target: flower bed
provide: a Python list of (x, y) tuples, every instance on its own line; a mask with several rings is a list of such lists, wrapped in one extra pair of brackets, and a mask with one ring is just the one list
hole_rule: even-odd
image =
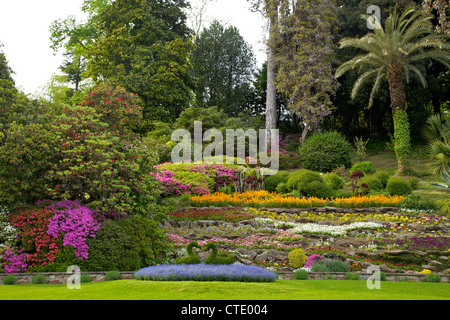
[(296, 208), (305, 208), (330, 206), (350, 208), (375, 207), (396, 207), (404, 197), (398, 196), (384, 196), (380, 195), (366, 196), (362, 196), (346, 198), (325, 199), (313, 197), (307, 198), (303, 198), (273, 193), (267, 191), (262, 190), (258, 191), (249, 191), (241, 193), (227, 194), (221, 192), (207, 195), (200, 195), (189, 197), (194, 206), (227, 206), (254, 207), (258, 208), (263, 207)]
[(191, 265), (159, 265), (147, 267), (137, 271), (134, 275), (135, 279), (153, 281), (227, 281), (250, 282), (274, 282), (277, 278), (276, 274), (259, 267), (235, 264), (229, 265), (219, 265), (197, 264)]
[(172, 220), (178, 221), (183, 220), (218, 220), (230, 222), (237, 222), (239, 221), (253, 218), (253, 216), (245, 213), (241, 213), (242, 209), (238, 208), (219, 208), (215, 209), (202, 209), (182, 210), (178, 210), (173, 212), (167, 213), (168, 218)]

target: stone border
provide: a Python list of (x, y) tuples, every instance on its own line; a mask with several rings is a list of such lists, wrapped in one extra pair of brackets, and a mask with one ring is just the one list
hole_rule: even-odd
[[(14, 275), (17, 279), (17, 284), (32, 284), (32, 277), (35, 275), (43, 275), (46, 279), (46, 284), (66, 284), (69, 277), (73, 275), (73, 273), (57, 272), (49, 272), (47, 273), (20, 273), (4, 274), (0, 274), (0, 285), (3, 285), (2, 281), (4, 277), (8, 275)], [(89, 274), (92, 282), (96, 282), (105, 281), (107, 272), (80, 272), (80, 275), (85, 274)], [(132, 279), (134, 275), (134, 272), (120, 272), (121, 279)]]
[[(386, 281), (394, 281), (421, 282), (425, 282), (426, 276), (425, 274), (396, 273), (386, 273)], [(346, 280), (346, 272), (308, 272), (308, 279), (315, 280), (324, 280), (331, 276), (332, 279), (337, 280)], [(283, 280), (294, 280), (294, 272), (278, 272), (278, 279)], [(438, 273), (441, 278), (441, 283), (450, 283), (450, 275), (446, 274)], [(358, 272), (353, 272), (360, 275), (360, 280), (367, 280), (372, 274), (368, 273)]]
[[(18, 273), (10, 274), (17, 277), (17, 284), (32, 284), (31, 278), (35, 275), (42, 275), (46, 277), (46, 284), (66, 284), (69, 277), (74, 274), (66, 273), (48, 272), (50, 273)], [(398, 273), (386, 273), (386, 281), (397, 281), (420, 282), (425, 282), (426, 275), (422, 274)], [(316, 280), (324, 280), (331, 276), (332, 279), (339, 280), (346, 280), (346, 272), (308, 272), (309, 278), (307, 279)], [(106, 276), (107, 272), (81, 272), (81, 274), (89, 274), (92, 282), (97, 282), (106, 281)], [(294, 272), (278, 272), (278, 280), (294, 280)], [(136, 272), (120, 272), (121, 279), (133, 279), (134, 273)], [(437, 273), (441, 278), (441, 283), (450, 283), (450, 274), (445, 274)], [(366, 280), (373, 274), (369, 274), (361, 272), (354, 272), (360, 275), (360, 280)], [(0, 274), (0, 285), (3, 285), (2, 280), (7, 274)]]

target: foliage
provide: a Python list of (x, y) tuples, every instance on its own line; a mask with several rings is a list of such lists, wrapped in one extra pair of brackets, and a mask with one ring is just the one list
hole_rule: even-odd
[(46, 279), (44, 275), (38, 274), (37, 275), (33, 275), (32, 278), (32, 284), (44, 284), (46, 283)]
[(288, 260), (289, 266), (290, 266), (295, 269), (303, 267), (307, 259), (307, 257), (303, 249), (299, 248), (298, 248), (289, 252), (288, 256)]
[(176, 264), (197, 264), (201, 263), (201, 261), (199, 257), (193, 252), (193, 248), (201, 248), (197, 242), (195, 241), (191, 241), (187, 246), (186, 248), (188, 255), (187, 257), (179, 258), (178, 257), (175, 261)]
[(379, 178), (383, 185), (383, 188), (385, 188), (389, 179), (390, 176), (388, 172), (381, 170), (376, 172), (375, 171), (375, 176), (377, 176)]
[(12, 208), (18, 204), (23, 203), (33, 203), (44, 198), (45, 191), (45, 173), (49, 171), (54, 160), (53, 148), (56, 147), (56, 134), (51, 131), (48, 126), (37, 123), (33, 124), (22, 125), (15, 123), (10, 126), (8, 132), (8, 136), (4, 144), (0, 147), (1, 151), (0, 160), (0, 202)]
[(218, 256), (218, 251), (217, 246), (214, 242), (210, 242), (205, 246), (204, 251), (212, 250), (210, 251), (212, 251), (210, 255), (205, 259), (205, 264), (226, 265), (232, 264), (235, 262), (235, 258), (232, 254), (225, 256)]
[(382, 191), (384, 188), (383, 184), (381, 180), (378, 176), (374, 175), (366, 175), (361, 179), (361, 183), (366, 183), (368, 186), (366, 190), (366, 192), (377, 191)]
[(301, 169), (290, 174), (290, 175), (287, 181), (287, 186), (289, 190), (296, 191), (300, 193), (300, 195), (310, 197), (327, 198), (331, 197), (333, 193), (331, 187), (328, 186), (320, 175), (319, 173), (304, 169)]
[(116, 89), (108, 85), (104, 85), (90, 92), (78, 106), (68, 106), (62, 107), (62, 114), (55, 117), (52, 127), (57, 136), (57, 146), (52, 163), (52, 168), (45, 174), (48, 186), (46, 194), (57, 200), (69, 199), (78, 201), (105, 212), (152, 214), (155, 210), (155, 202), (159, 194), (159, 189), (155, 180), (151, 175), (154, 158), (151, 147), (142, 144), (138, 136), (132, 133), (130, 129), (138, 125), (142, 116), (138, 97), (121, 89)]
[(299, 150), (304, 168), (315, 171), (328, 172), (333, 170), (342, 165), (348, 168), (351, 166), (351, 155), (352, 149), (350, 143), (339, 133), (335, 131), (329, 132), (319, 132), (309, 137), (303, 145), (299, 149)]
[(238, 166), (226, 164), (213, 164), (207, 163), (197, 164), (179, 163), (181, 164), (168, 163), (164, 163), (156, 166), (156, 179), (160, 181), (165, 189), (164, 195), (173, 195), (177, 196), (185, 194), (199, 195), (204, 194), (209, 194), (223, 187), (233, 186), (235, 182), (238, 183), (239, 177), (241, 171)]
[(390, 177), (386, 186), (386, 191), (387, 191), (389, 195), (398, 195), (405, 196), (411, 193), (412, 189), (410, 185), (406, 179), (400, 177), (392, 176), (394, 177)]
[(311, 269), (311, 271), (316, 272), (348, 272), (349, 270), (349, 266), (347, 262), (345, 261), (326, 258), (321, 260), (320, 260), (313, 265)]
[(264, 178), (264, 182), (265, 190), (272, 192), (276, 191), (277, 186), (281, 183), (286, 183), (288, 179), (289, 175), (289, 172), (282, 170), (276, 173), (276, 174), (268, 176)]
[(421, 195), (417, 194), (409, 194), (401, 201), (399, 205), (401, 209), (409, 210), (422, 211), (428, 212), (433, 211), (437, 211), (438, 207), (434, 202), (427, 198)]
[(369, 139), (364, 141), (362, 137), (355, 137), (354, 142), (355, 151), (355, 155), (359, 161), (362, 161), (366, 156), (367, 158), (367, 154), (366, 150)]
[(132, 244), (131, 235), (127, 234), (125, 229), (121, 226), (119, 221), (108, 219), (103, 222), (100, 229), (98, 231), (95, 238), (88, 239), (87, 244), (89, 247), (89, 259), (84, 261), (78, 265), (85, 271), (99, 271), (112, 270), (127, 271), (139, 269), (140, 263), (138, 257), (138, 253), (133, 251), (131, 246)]
[(250, 91), (250, 82), (254, 68), (255, 60), (253, 53), (250, 46), (239, 33), (238, 28), (231, 26), (225, 27), (219, 21), (215, 20), (196, 37), (194, 44), (195, 47), (191, 54), (191, 61), (194, 76), (196, 80), (195, 91), (195, 99), (196, 105), (203, 108), (216, 106), (227, 114), (237, 114), (241, 108), (245, 103)]
[(438, 274), (432, 273), (433, 274), (429, 274), (425, 276), (425, 281), (428, 282), (432, 282), (437, 283), (441, 282), (441, 278)]
[(246, 213), (243, 213), (241, 208), (216, 208), (212, 209), (204, 208), (200, 208), (198, 209), (182, 209), (175, 211), (166, 213), (167, 218), (175, 221), (192, 220), (217, 220), (229, 222), (238, 222), (243, 220), (247, 220), (254, 217)]
[[(396, 8), (386, 20), (383, 27), (380, 21), (374, 21), (373, 31), (360, 38), (345, 38), (340, 41), (340, 48), (355, 48), (363, 50), (363, 54), (358, 53), (351, 59), (340, 65), (336, 71), (336, 78), (351, 70), (356, 70), (360, 77), (354, 82), (351, 94), (352, 98), (356, 97), (364, 88), (364, 84), (371, 83), (371, 87), (369, 99), (369, 106), (373, 105), (375, 96), (382, 86), (384, 80), (387, 79), (390, 97), (390, 105), (394, 119), (398, 110), (401, 110), (396, 120), (394, 133), (400, 174), (408, 173), (410, 169), (408, 160), (410, 144), (409, 137), (409, 125), (406, 116), (406, 94), (404, 85), (405, 79), (408, 84), (413, 73), (423, 86), (426, 87), (426, 79), (422, 70), (418, 64), (431, 59), (449, 68), (450, 56), (448, 52), (448, 45), (447, 38), (432, 31), (430, 21), (434, 17), (422, 11), (416, 11), (410, 8), (399, 14)], [(366, 21), (371, 18), (367, 15), (361, 17)], [(401, 129), (401, 133), (395, 132)]]
[(119, 280), (121, 278), (120, 273), (119, 271), (113, 270), (112, 271), (108, 271), (106, 274), (105, 279), (106, 277), (106, 281), (110, 281)]
[(326, 183), (334, 190), (337, 190), (342, 188), (344, 184), (344, 179), (336, 173), (332, 172), (329, 172), (325, 174), (323, 178)]
[(308, 271), (303, 269), (298, 269), (294, 271), (294, 279), (299, 280), (307, 280), (309, 276)]
[(337, 81), (333, 75), (332, 62), (335, 57), (335, 45), (333, 39), (335, 32), (336, 11), (334, 2), (326, 0), (316, 0), (312, 1), (300, 0), (294, 2), (286, 1), (278, 1), (278, 19), (276, 27), (276, 36), (269, 40), (269, 45), (276, 49), (275, 60), (278, 68), (276, 77), (277, 89), (288, 97), (288, 109), (300, 117), (305, 127), (303, 137), (303, 142), (306, 137), (306, 133), (310, 130), (316, 128), (323, 119), (330, 114), (333, 109), (331, 99), (337, 89)]
[(409, 123), (406, 111), (405, 111), (397, 107), (394, 117), (394, 131), (395, 145), (394, 150), (396, 154), (398, 162), (399, 171), (398, 172), (399, 175), (411, 174), (412, 170), (409, 163), (409, 159), (411, 154), (411, 150), (410, 133)]
[[(428, 165), (433, 174), (441, 174), (445, 180), (448, 180), (448, 172), (450, 169), (450, 116), (446, 114), (439, 115), (437, 114), (428, 118), (423, 130), (423, 134), (428, 142), (427, 150), (431, 161)], [(450, 187), (450, 182), (447, 181), (447, 182)]]
[(192, 44), (189, 38), (190, 32), (186, 25), (186, 16), (183, 10), (188, 4), (183, 0), (177, 0), (163, 3), (155, 0), (146, 0), (135, 2), (120, 0), (109, 3), (99, 14), (95, 24), (99, 37), (92, 45), (89, 52), (89, 72), (94, 80), (105, 79), (136, 93), (142, 98), (144, 119), (151, 121), (158, 120), (173, 122), (183, 109), (187, 107), (191, 99), (193, 82), (189, 71), (188, 59)]
[(3, 285), (15, 285), (17, 282), (17, 277), (13, 275), (6, 275), (3, 279), (2, 281)]
[(371, 161), (364, 161), (362, 162), (354, 163), (350, 170), (350, 173), (352, 173), (357, 170), (360, 170), (364, 172), (364, 174), (372, 174), (376, 172), (376, 169)]

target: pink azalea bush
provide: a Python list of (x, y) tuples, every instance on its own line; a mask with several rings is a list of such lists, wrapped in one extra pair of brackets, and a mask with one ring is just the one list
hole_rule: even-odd
[(7, 246), (5, 247), (0, 247), (0, 272), (7, 273), (7, 274), (25, 272), (27, 269), (28, 264), (27, 263), (27, 254), (20, 250), (16, 251), (12, 248)]
[(165, 196), (169, 195), (180, 196), (184, 194), (201, 195), (209, 194), (217, 190), (222, 187), (226, 187), (238, 180), (239, 169), (234, 166), (215, 164), (185, 164), (164, 163), (155, 167), (156, 171), (155, 175), (157, 180), (163, 185)]
[(95, 213), (87, 207), (81, 205), (75, 201), (63, 201), (51, 204), (48, 208), (52, 209), (55, 213), (50, 219), (47, 233), (56, 239), (59, 235), (63, 235), (63, 246), (71, 245), (75, 250), (75, 256), (84, 259), (88, 259), (88, 247), (85, 241), (90, 237), (95, 237), (96, 231), (100, 229), (100, 224), (95, 219)]

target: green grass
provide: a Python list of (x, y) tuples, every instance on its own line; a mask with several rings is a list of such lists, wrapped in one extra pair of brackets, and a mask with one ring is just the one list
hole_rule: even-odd
[(82, 283), (80, 290), (74, 289), (70, 290), (64, 285), (24, 285), (0, 286), (0, 300), (446, 300), (450, 299), (450, 284), (446, 283), (404, 282), (381, 282), (381, 289), (368, 289), (365, 280), (280, 280), (270, 283), (211, 282), (156, 282), (133, 280), (120, 280), (91, 283)]

